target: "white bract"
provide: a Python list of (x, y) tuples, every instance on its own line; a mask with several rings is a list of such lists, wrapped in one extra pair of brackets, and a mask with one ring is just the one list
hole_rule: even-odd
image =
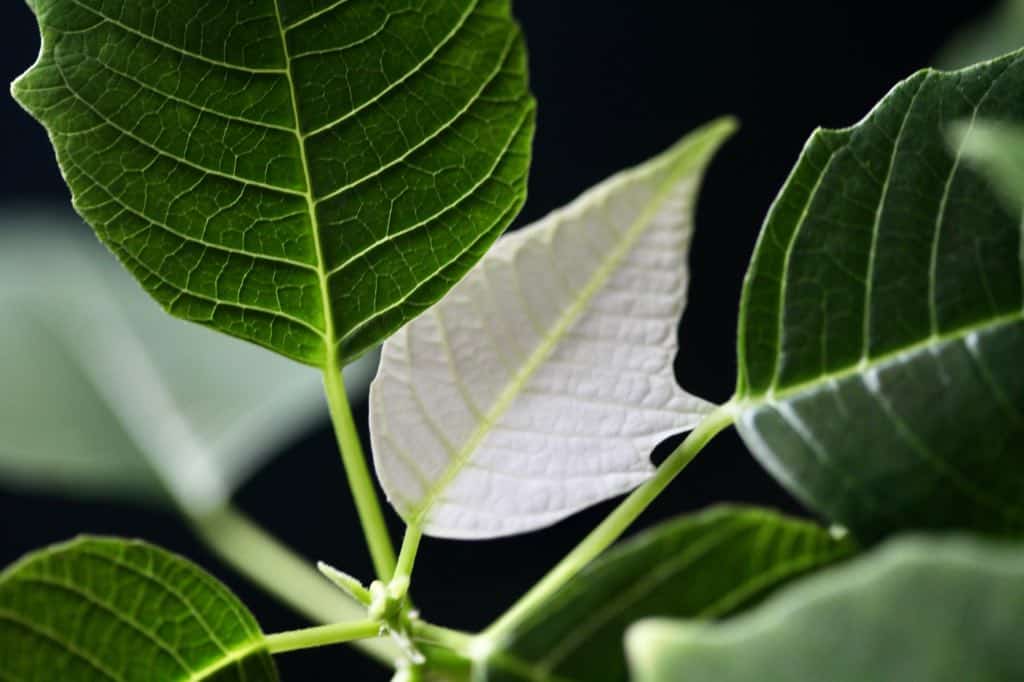
[(708, 160), (735, 125), (723, 120), (691, 135), (660, 157), (599, 184), (566, 208), (501, 240), (443, 300), (385, 342), (378, 377), (371, 388), (371, 431), (376, 469), (389, 499), (409, 524), (435, 536), (472, 539), (508, 535), (545, 527), (585, 507), (631, 490), (652, 476), (651, 449), (664, 438), (695, 426), (712, 406), (677, 387), (673, 372), (678, 323), (686, 302), (688, 254), (697, 189)]

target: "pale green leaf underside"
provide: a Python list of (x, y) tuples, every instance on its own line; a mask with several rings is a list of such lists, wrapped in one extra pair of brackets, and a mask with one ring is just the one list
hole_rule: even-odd
[[(106, 254), (78, 218), (68, 210), (25, 210), (0, 213), (5, 232), (0, 238), (0, 424), (0, 476), (6, 484), (66, 494), (170, 502), (197, 514), (220, 505), (272, 456), (326, 416), (321, 379), (315, 371), (206, 329), (177, 322), (156, 309), (130, 277)], [(375, 354), (368, 354), (346, 369), (346, 385), (352, 398), (363, 396), (376, 368)]]
[(527, 91), (525, 49), (506, 0), (193, 0), (32, 0), (44, 40), (40, 59), (14, 86), (15, 97), (47, 127), (78, 210), (151, 294), (173, 314), (262, 345), (307, 364), (333, 366), (359, 356), (440, 297), (480, 257), (514, 217), (523, 201), (533, 125), (533, 103)]
[(626, 628), (640, 618), (660, 616), (710, 621), (745, 609), (782, 584), (851, 555), (853, 548), (849, 541), (835, 540), (820, 526), (756, 509), (721, 507), (659, 525), (600, 558), (500, 642), (487, 662), (477, 663), (480, 682), (553, 682), (557, 680), (623, 682), (628, 679), (622, 641)]
[(1012, 123), (1002, 123), (995, 121), (978, 121), (973, 125), (962, 122), (953, 128), (952, 141), (953, 145), (961, 145), (965, 159), (987, 177), (1002, 197), (1008, 210), (1017, 216), (1024, 212), (1024, 126), (1022, 122)]
[(0, 574), (0, 680), (60, 680), (64, 682), (270, 682), (278, 679), (273, 661), (264, 646), (263, 635), (251, 614), (224, 586), (190, 562), (143, 542), (111, 539), (82, 538), (29, 555)]
[(960, 68), (997, 57), (1020, 48), (1024, 46), (1024, 0), (998, 0), (996, 7), (979, 20), (960, 31), (942, 49), (937, 57), (934, 65), (943, 68)]
[(784, 590), (757, 609), (716, 626), (653, 621), (642, 623), (630, 630), (627, 642), (634, 682), (762, 682), (769, 679), (790, 682), (856, 682), (892, 680), (903, 682), (958, 682), (970, 680), (997, 682), (1024, 679), (1024, 660), (1020, 647), (1020, 621), (1024, 608), (1024, 553), (1019, 546), (1002, 547), (971, 540), (919, 540), (902, 540), (852, 564), (806, 580)]
[(968, 165), (962, 142), (949, 149), (950, 129), (958, 122), (970, 129), (981, 120), (1024, 121), (1024, 57), (1019, 53), (960, 72), (923, 71), (897, 86), (862, 122), (847, 130), (815, 132), (767, 219), (746, 281), (740, 323), (739, 431), (757, 457), (805, 502), (865, 537), (907, 528), (961, 527), (1015, 533), (1024, 530), (1024, 476), (1017, 474), (1024, 441), (1024, 290), (1024, 257), (1020, 217), (1006, 211), (989, 184)]
[(649, 454), (662, 439), (696, 425), (711, 406), (679, 388), (671, 367), (678, 349), (677, 332), (687, 293), (687, 262), (697, 194), (706, 165), (736, 124), (725, 118), (690, 134), (665, 154), (599, 184), (565, 208), (502, 239), (445, 298), (390, 339), (383, 348), (380, 370), (371, 388), (371, 429), (375, 465), (386, 494), (407, 522), (432, 535), (457, 538), (485, 538), (534, 530), (640, 485), (654, 473)]

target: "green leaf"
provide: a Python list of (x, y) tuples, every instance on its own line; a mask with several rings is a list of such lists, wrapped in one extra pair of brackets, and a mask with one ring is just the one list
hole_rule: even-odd
[(597, 185), (565, 208), (502, 239), (443, 300), (384, 344), (380, 369), (371, 389), (371, 431), (376, 470), (389, 499), (407, 522), (434, 536), (475, 539), (520, 533), (550, 525), (583, 508), (631, 490), (654, 475), (649, 453), (665, 438), (695, 426), (713, 407), (679, 388), (671, 367), (678, 350), (677, 329), (686, 301), (689, 247), (698, 190), (709, 161), (737, 124), (726, 117), (692, 132), (663, 154)]
[(553, 598), (500, 642), (493, 643), (491, 658), (479, 665), (476, 680), (496, 682), (507, 680), (562, 680), (611, 682), (628, 679), (621, 637), (628, 626), (641, 617), (655, 616), (715, 619), (743, 609), (780, 585), (801, 575), (844, 558), (854, 550), (850, 542), (832, 539), (826, 531), (814, 525), (757, 509), (722, 507), (660, 525), (613, 550), (581, 573)]
[(263, 345), (295, 360), (331, 369), (358, 357), (443, 295), (488, 248), (516, 214), (524, 198), (535, 107), (527, 89), (525, 47), (506, 0), (225, 0), (221, 2), (144, 0), (32, 0), (44, 40), (40, 59), (13, 87), (16, 98), (47, 127), (78, 210), (143, 285), (172, 314)]
[(953, 128), (953, 144), (961, 146), (965, 159), (986, 176), (1000, 194), (1009, 210), (1018, 216), (1024, 209), (1024, 126), (993, 121), (976, 121), (973, 125), (961, 123)]
[(960, 68), (1001, 56), (1024, 46), (1024, 0), (1002, 0), (995, 9), (957, 34), (940, 52), (935, 61), (935, 65), (944, 68)]
[(250, 612), (221, 584), (189, 561), (142, 542), (95, 538), (81, 538), (28, 555), (0, 574), (0, 678), (7, 680), (45, 680), (113, 682), (199, 682), (205, 680), (255, 682), (278, 680), (274, 664), (264, 644), (264, 637)]
[(746, 281), (740, 319), (740, 377), (736, 396), (739, 432), (761, 462), (806, 503), (866, 538), (901, 529), (956, 527), (1015, 534), (1024, 529), (1024, 477), (1017, 474), (1024, 442), (1024, 287), (1024, 254), (1019, 217), (1005, 212), (986, 181), (964, 163), (963, 147), (948, 150), (948, 130), (958, 120), (1024, 120), (1024, 53), (1019, 53), (957, 73), (922, 71), (896, 87), (860, 124), (845, 130), (820, 130), (813, 135), (765, 223)]
[[(172, 503), (195, 515), (221, 506), (261, 465), (327, 414), (319, 373), (203, 328), (174, 321), (156, 309), (129, 276), (109, 257), (70, 211), (21, 210), (0, 213), (0, 221), (6, 228), (0, 238), (0, 453), (0, 478), (5, 484), (70, 495)], [(373, 353), (345, 369), (351, 396), (364, 395), (375, 368)]]
[(1020, 650), (1020, 619), (1024, 609), (1024, 551), (1019, 547), (1002, 547), (971, 540), (915, 540), (897, 542), (855, 563), (800, 582), (773, 597), (756, 610), (716, 625), (651, 621), (640, 623), (628, 631), (627, 644), (634, 682), (762, 682), (769, 679), (790, 682), (855, 682), (890, 680), (918, 682), (1002, 681), (1024, 679), (1024, 659)]

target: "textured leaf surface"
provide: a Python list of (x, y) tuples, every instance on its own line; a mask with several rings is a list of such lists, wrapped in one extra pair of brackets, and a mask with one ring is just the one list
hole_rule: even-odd
[[(195, 514), (218, 506), (269, 458), (327, 414), (319, 373), (203, 328), (176, 322), (159, 311), (68, 211), (28, 211), (0, 213), (5, 234), (0, 237), (0, 453), (0, 476), (9, 484), (71, 494), (174, 502)], [(371, 353), (346, 369), (347, 386), (353, 399), (364, 394), (375, 369), (375, 357)]]
[(440, 297), (478, 259), (514, 217), (524, 197), (534, 107), (527, 91), (525, 49), (506, 0), (178, 0), (31, 0), (44, 37), (40, 61), (13, 86), (17, 99), (47, 127), (78, 210), (152, 295), (173, 314), (265, 346), (301, 362), (326, 367), (355, 358)]
[(765, 511), (740, 508), (719, 508), (663, 524), (641, 535), (595, 562), (495, 647), (495, 651), (475, 679), (493, 682), (565, 680), (614, 682), (628, 680), (622, 641), (626, 628), (640, 618), (658, 616), (697, 619), (715, 619), (743, 609), (783, 583), (848, 556), (853, 549), (849, 542), (834, 540), (820, 527)]
[(190, 562), (145, 543), (110, 539), (82, 538), (32, 554), (0, 573), (0, 680), (60, 680), (68, 682), (198, 682), (206, 680), (248, 682), (277, 681), (275, 666), (263, 643), (263, 635), (250, 613), (224, 586)]
[(858, 562), (803, 581), (787, 588), (754, 611), (717, 625), (658, 622), (641, 623), (630, 630), (627, 642), (635, 682), (761, 682), (769, 679), (790, 682), (863, 682), (869, 680), (898, 680), (902, 682), (959, 682), (963, 680), (995, 681), (1024, 679), (1024, 658), (1020, 650), (1020, 618), (1024, 608), (1024, 553), (1019, 546), (1012, 549), (967, 541), (910, 540), (900, 542)]
[(1024, 57), (1018, 54), (953, 74), (925, 70), (897, 86), (865, 120), (849, 130), (815, 132), (767, 220), (746, 281), (740, 327), (739, 431), (756, 456), (805, 502), (865, 537), (905, 528), (963, 527), (996, 532), (1024, 530), (1024, 480), (1020, 466), (1024, 442), (1024, 293), (1024, 254), (1019, 216), (1006, 212), (988, 183), (965, 163), (962, 145), (949, 150), (948, 135), (953, 123), (987, 119), (1024, 121)]
[(953, 128), (953, 145), (961, 144), (965, 158), (990, 180), (1000, 193), (1008, 209), (1018, 216), (1024, 209), (1024, 125), (1003, 123), (992, 121), (978, 121), (973, 125), (961, 123)]
[(677, 349), (677, 327), (686, 299), (688, 249), (698, 183), (712, 154), (733, 129), (732, 121), (720, 121), (688, 137), (659, 158), (604, 182), (564, 209), (500, 241), (447, 297), (384, 344), (380, 371), (371, 388), (371, 430), (376, 468), (388, 497), (407, 521), (438, 537), (480, 538), (523, 532), (551, 524), (580, 509), (631, 489), (651, 476), (650, 451), (661, 439), (693, 426), (709, 407), (678, 388), (671, 368)]

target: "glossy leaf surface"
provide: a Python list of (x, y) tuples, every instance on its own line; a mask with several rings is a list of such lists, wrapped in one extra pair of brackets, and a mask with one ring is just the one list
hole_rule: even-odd
[(614, 682), (628, 680), (622, 634), (638, 619), (656, 616), (711, 620), (742, 610), (779, 586), (799, 576), (841, 560), (854, 551), (850, 542), (832, 539), (824, 528), (757, 509), (723, 507), (667, 522), (631, 540), (594, 563), (494, 648), (490, 661), (479, 666), (477, 680), (493, 682), (568, 680)]
[(141, 542), (110, 539), (82, 538), (29, 555), (0, 574), (0, 678), (7, 680), (61, 680), (67, 682), (270, 682), (278, 679), (274, 663), (265, 647), (263, 635), (250, 613), (226, 588), (196, 566), (172, 554)]
[(708, 161), (735, 125), (724, 119), (688, 136), (662, 156), (601, 183), (566, 208), (501, 240), (450, 294), (384, 344), (379, 374), (371, 387), (371, 430), (376, 468), (388, 497), (407, 522), (433, 535), (460, 538), (483, 538), (522, 532), (549, 525), (582, 508), (630, 490), (652, 476), (651, 450), (664, 438), (694, 426), (710, 406), (679, 388), (673, 372), (679, 320), (686, 302), (688, 253), (698, 186)]
[(634, 682), (760, 682), (766, 679), (791, 682), (862, 682), (868, 680), (899, 680), (903, 682), (958, 682), (962, 680), (1012, 680), (1024, 678), (1024, 656), (1020, 655), (1019, 636), (1020, 613), (1024, 612), (1024, 554), (1020, 547), (1006, 548), (965, 540), (904, 540), (847, 566), (793, 584), (753, 611), (715, 625), (650, 621), (632, 627), (627, 639)]
[(1024, 443), (1024, 291), (1024, 257), (1020, 218), (1006, 211), (987, 182), (966, 163), (963, 144), (948, 148), (949, 132), (954, 123), (987, 119), (1024, 120), (1024, 57), (1020, 53), (959, 72), (922, 71), (896, 87), (860, 124), (845, 130), (815, 132), (766, 221), (745, 285), (740, 326), (739, 431), (756, 456), (804, 502), (866, 538), (905, 528), (956, 527), (1015, 534), (1024, 529), (1024, 478), (1018, 474)]
[(334, 367), (359, 356), (440, 297), (472, 266), (514, 217), (523, 201), (533, 125), (533, 103), (527, 91), (525, 49), (506, 0), (228, 0), (212, 3), (201, 0), (31, 0), (44, 40), (38, 63), (13, 85), (16, 98), (47, 127), (78, 210), (149, 292), (173, 314), (262, 345), (307, 364)]

